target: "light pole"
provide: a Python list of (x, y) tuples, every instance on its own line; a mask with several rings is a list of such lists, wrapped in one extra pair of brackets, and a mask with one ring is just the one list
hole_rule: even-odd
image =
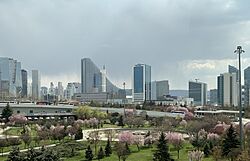
[(126, 84), (127, 83), (123, 82), (124, 91), (125, 97), (123, 102), (124, 104), (124, 108), (123, 106), (124, 110), (124, 117), (126, 114), (125, 108), (126, 94), (126, 89), (125, 88)]
[(238, 102), (239, 110), (239, 118), (240, 134), (240, 140), (241, 150), (245, 149), (244, 148), (244, 139), (243, 132), (242, 117), (242, 96), (241, 81), (241, 54), (245, 52), (244, 49), (243, 51), (241, 46), (237, 46), (237, 49), (233, 52), (239, 55), (239, 61), (238, 59), (239, 63), (239, 98)]

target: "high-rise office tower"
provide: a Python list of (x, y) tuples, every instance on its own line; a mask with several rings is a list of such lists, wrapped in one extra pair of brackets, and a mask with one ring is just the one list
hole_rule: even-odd
[(151, 66), (144, 64), (138, 64), (133, 67), (133, 81), (132, 85), (133, 93), (133, 102), (138, 103), (142, 103), (145, 101), (150, 101), (151, 99)]
[(41, 99), (40, 98), (40, 91), (41, 81), (40, 74), (38, 70), (32, 70), (32, 99), (37, 100)]
[(47, 96), (48, 94), (48, 88), (46, 87), (41, 87), (41, 91), (40, 94), (41, 92), (41, 97)]
[(193, 104), (196, 106), (202, 106), (207, 104), (207, 85), (206, 83), (189, 81), (189, 98), (193, 98), (194, 100)]
[(22, 89), (21, 94), (22, 98), (26, 98), (28, 95), (28, 82), (27, 71), (22, 69), (21, 71), (22, 81)]
[(55, 95), (55, 91), (54, 84), (53, 82), (50, 83), (49, 94), (51, 95)]
[(235, 67), (231, 65), (228, 65), (228, 72), (231, 74), (236, 73), (236, 79), (238, 83), (239, 77), (239, 70)]
[(246, 107), (250, 106), (250, 66), (248, 67), (244, 70), (244, 106)]
[(151, 99), (154, 100), (164, 100), (164, 96), (170, 95), (169, 94), (169, 85), (168, 80), (163, 80), (161, 81), (152, 81), (151, 84)]
[(237, 106), (238, 104), (238, 86), (236, 73), (224, 73), (217, 77), (217, 101), (219, 105), (224, 106)]
[(57, 91), (58, 99), (60, 100), (64, 98), (64, 89), (62, 85), (62, 82), (58, 82)]
[(107, 88), (106, 87), (106, 74), (107, 74), (105, 66), (104, 65), (102, 70), (101, 71), (101, 75), (102, 81), (101, 85), (102, 83), (101, 87), (102, 85), (102, 92), (106, 92)]
[(65, 91), (64, 97), (69, 100), (71, 100), (75, 93), (76, 93), (76, 89), (74, 83), (68, 83), (66, 88)]
[(163, 98), (164, 96), (169, 95), (169, 85), (168, 80), (163, 80), (161, 81), (157, 81), (156, 84), (156, 91), (157, 99), (159, 100)]
[(217, 92), (218, 94), (217, 89), (211, 89), (210, 92), (210, 104), (214, 104), (212, 105), (217, 104)]
[(151, 100), (157, 100), (157, 98), (156, 85), (157, 81), (152, 81), (151, 84)]
[(0, 57), (0, 92), (1, 98), (8, 97), (19, 97), (21, 93), (22, 86), (21, 69), (21, 63), (11, 58), (4, 57)]
[(82, 88), (81, 89), (81, 93), (99, 93), (104, 92), (113, 93), (117, 93), (119, 89), (115, 86), (107, 79), (106, 74), (106, 69), (100, 70), (89, 58), (85, 58), (81, 60), (81, 84)]

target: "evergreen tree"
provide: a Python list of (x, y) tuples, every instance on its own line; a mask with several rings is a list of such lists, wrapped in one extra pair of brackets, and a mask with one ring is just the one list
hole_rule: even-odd
[(118, 126), (122, 126), (123, 128), (124, 124), (123, 116), (121, 115), (118, 120)]
[(107, 157), (111, 155), (112, 153), (112, 151), (109, 139), (108, 139), (105, 149), (105, 154)]
[(85, 158), (89, 161), (91, 161), (92, 160), (94, 156), (93, 155), (92, 150), (90, 146), (90, 144), (87, 148), (87, 150), (85, 152)]
[(211, 152), (208, 144), (205, 144), (204, 149), (203, 149), (205, 157), (208, 157), (209, 156)]
[(83, 138), (83, 135), (82, 130), (83, 129), (79, 128), (78, 127), (77, 132), (75, 136), (75, 140), (79, 140)]
[(172, 160), (168, 151), (169, 150), (168, 148), (167, 139), (166, 141), (165, 136), (163, 132), (162, 132), (159, 138), (157, 146), (157, 150), (155, 151), (153, 160), (156, 161), (172, 161), (173, 159)]
[(100, 147), (100, 149), (98, 153), (97, 159), (99, 160), (103, 158), (104, 158), (104, 152), (102, 147)]
[(214, 147), (214, 145), (212, 141), (209, 141), (209, 147), (211, 151)]
[(28, 149), (28, 151), (25, 158), (26, 161), (32, 161), (36, 160), (36, 156), (37, 157), (43, 153), (40, 153), (34, 150), (33, 146), (29, 151)]
[(13, 147), (13, 148), (9, 155), (8, 156), (7, 161), (23, 161), (24, 159), (21, 155), (20, 151), (18, 147)]
[(232, 155), (236, 149), (238, 149), (240, 145), (240, 142), (238, 138), (237, 133), (232, 125), (231, 125), (229, 129), (227, 131), (225, 138), (223, 139), (222, 146), (222, 156), (227, 157), (231, 157), (231, 160), (233, 160), (233, 156)]
[(60, 160), (60, 156), (59, 156), (58, 152), (50, 150), (45, 149), (47, 150), (43, 151), (41, 151), (42, 153), (43, 154), (39, 156), (34, 160), (41, 161), (59, 161)]
[(4, 109), (2, 111), (2, 117), (6, 119), (5, 120), (7, 123), (9, 121), (9, 117), (13, 114), (13, 109), (10, 107), (9, 102)]

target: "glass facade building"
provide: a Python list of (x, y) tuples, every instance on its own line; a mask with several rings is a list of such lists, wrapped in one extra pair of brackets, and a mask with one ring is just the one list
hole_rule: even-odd
[(25, 70), (21, 70), (22, 80), (22, 89), (21, 94), (22, 98), (26, 98), (28, 95), (28, 84), (27, 71)]
[(207, 85), (206, 83), (196, 82), (189, 81), (189, 98), (193, 98), (194, 100), (193, 104), (196, 106), (202, 106), (207, 104)]
[(106, 72), (105, 67), (101, 70), (93, 63), (91, 59), (87, 58), (83, 58), (85, 59), (81, 59), (81, 93), (99, 93), (106, 92), (112, 94), (118, 93), (119, 89), (108, 80), (106, 76)]
[(231, 74), (236, 73), (236, 79), (238, 83), (239, 77), (239, 70), (235, 67), (231, 65), (228, 65), (228, 72)]
[(143, 103), (145, 101), (150, 101), (151, 99), (151, 66), (144, 64), (138, 64), (133, 67), (133, 102), (139, 103)]
[(4, 57), (0, 57), (0, 92), (1, 98), (8, 97), (8, 98), (13, 97), (17, 97), (19, 93), (20, 93), (22, 88), (21, 63), (11, 58)]
[(239, 90), (238, 89), (238, 85), (236, 73), (224, 73), (217, 77), (217, 99), (218, 105), (223, 106), (238, 106), (238, 94)]
[(250, 67), (247, 67), (244, 71), (244, 105), (245, 107), (249, 107), (250, 103), (250, 98), (249, 100), (250, 94)]
[(32, 70), (32, 96), (33, 100), (40, 100), (40, 95), (41, 95), (40, 91), (41, 85), (41, 81), (40, 74), (38, 70)]

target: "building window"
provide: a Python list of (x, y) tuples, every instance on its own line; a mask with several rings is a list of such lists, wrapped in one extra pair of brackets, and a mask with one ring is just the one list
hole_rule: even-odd
[(20, 111), (17, 111), (17, 114), (20, 114)]
[(33, 110), (30, 110), (30, 113), (33, 113)]

